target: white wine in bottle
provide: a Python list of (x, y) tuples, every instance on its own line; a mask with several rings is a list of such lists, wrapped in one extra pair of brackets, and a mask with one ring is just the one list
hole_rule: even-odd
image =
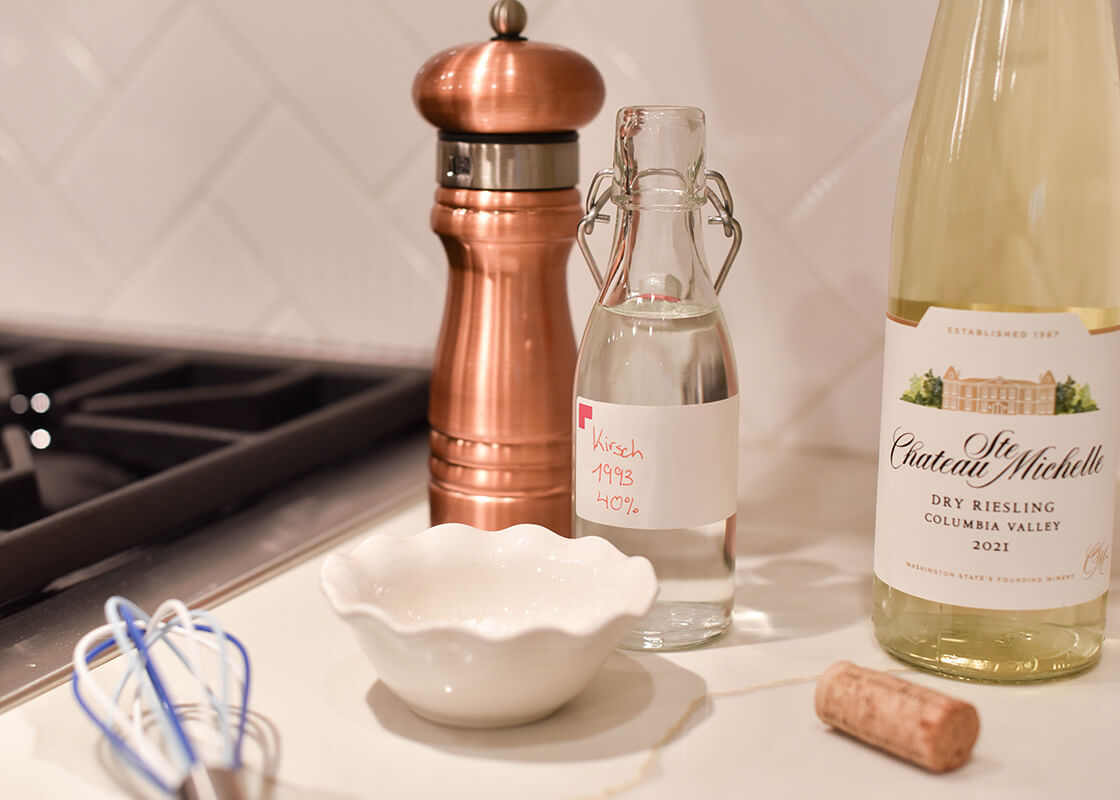
[(885, 651), (906, 663), (952, 677), (989, 681), (1034, 681), (1074, 674), (1095, 665), (1100, 656), (1110, 573), (1120, 405), (1120, 89), (1110, 2), (1100, 0), (941, 0), (905, 144), (895, 208), (887, 321), (876, 521), (874, 627)]

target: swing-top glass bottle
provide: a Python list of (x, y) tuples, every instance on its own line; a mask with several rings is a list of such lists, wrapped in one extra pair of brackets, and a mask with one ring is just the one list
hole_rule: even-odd
[[(716, 295), (742, 239), (723, 177), (705, 168), (705, 119), (701, 109), (685, 107), (628, 107), (618, 111), (613, 169), (600, 172), (591, 186), (578, 240), (601, 290), (583, 336), (577, 365), (574, 406), (574, 535), (605, 537), (625, 553), (649, 558), (658, 574), (660, 593), (653, 609), (622, 642), (631, 649), (673, 649), (707, 643), (728, 629), (733, 605), (738, 441), (738, 384), (733, 349)], [(722, 225), (734, 243), (714, 284), (704, 257), (702, 229), (704, 204), (711, 200), (718, 214), (708, 221)], [(618, 209), (607, 277), (602, 279), (585, 240), (609, 199)]]

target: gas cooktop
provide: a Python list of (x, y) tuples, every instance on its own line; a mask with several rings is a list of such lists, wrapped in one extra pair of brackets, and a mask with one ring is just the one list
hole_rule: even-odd
[(97, 344), (0, 334), (0, 619), (74, 582), (73, 574), (156, 542), (166, 542), (209, 521), (228, 516), (246, 502), (309, 472), (370, 452), (394, 435), (424, 426), (429, 373), (419, 369), (150, 348), (123, 343)]

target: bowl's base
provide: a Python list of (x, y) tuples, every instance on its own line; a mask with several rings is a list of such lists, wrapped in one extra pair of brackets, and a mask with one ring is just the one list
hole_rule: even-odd
[(476, 716), (452, 715), (420, 707), (406, 702), (411, 711), (417, 715), (429, 721), (442, 725), (468, 729), (489, 729), (518, 726), (545, 718), (557, 710), (559, 706), (516, 713), (497, 715)]

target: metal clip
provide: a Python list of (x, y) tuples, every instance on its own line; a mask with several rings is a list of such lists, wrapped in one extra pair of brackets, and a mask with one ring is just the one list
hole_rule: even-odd
[(609, 179), (613, 179), (613, 169), (605, 168), (596, 173), (589, 187), (585, 203), (585, 215), (580, 221), (577, 228), (577, 243), (588, 265), (597, 287), (601, 290), (604, 283), (604, 279), (597, 265), (587, 240), (587, 236), (593, 232), (594, 227), (597, 222), (610, 222), (610, 215), (601, 213), (611, 196), (611, 189), (609, 185), (596, 197), (600, 184)]
[(733, 202), (728, 185), (722, 174), (714, 170), (705, 170), (705, 176), (708, 182), (714, 182), (719, 192), (718, 197), (710, 185), (706, 185), (706, 196), (718, 212), (718, 216), (709, 217), (708, 224), (719, 224), (723, 226), (725, 237), (732, 238), (732, 243), (714, 283), (715, 290), (718, 294), (729, 272), (731, 264), (737, 255), (742, 243), (742, 229), (740, 223), (733, 217)]
[[(733, 240), (714, 283), (715, 292), (719, 292), (742, 243), (742, 227), (733, 215), (733, 201), (725, 178), (717, 171), (705, 170), (706, 185), (705, 190), (706, 199), (714, 206), (718, 216), (709, 217), (708, 224), (722, 224), (725, 236)], [(604, 181), (613, 180), (613, 169), (605, 168), (596, 173), (589, 187), (585, 202), (585, 216), (581, 218), (577, 230), (577, 243), (588, 265), (597, 288), (602, 289), (604, 278), (591, 251), (587, 237), (592, 233), (597, 222), (610, 222), (610, 215), (601, 212), (612, 195), (610, 185), (600, 191), (600, 186)], [(714, 183), (718, 193), (712, 187), (709, 183)]]

